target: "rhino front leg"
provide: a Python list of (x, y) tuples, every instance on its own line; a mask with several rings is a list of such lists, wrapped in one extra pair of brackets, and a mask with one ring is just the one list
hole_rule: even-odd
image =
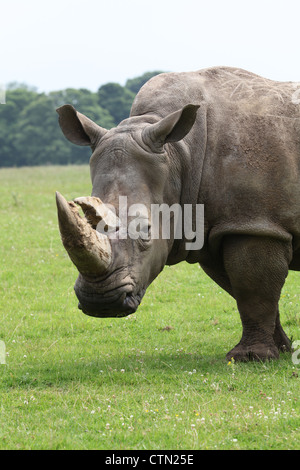
[(227, 358), (243, 361), (277, 359), (279, 355), (279, 350), (288, 340), (280, 324), (278, 306), (281, 290), (284, 284), (287, 274), (292, 251), (290, 245), (276, 239), (239, 235), (225, 238), (223, 246), (224, 265), (229, 278), (238, 307), (243, 327), (242, 338), (238, 345), (227, 354)]

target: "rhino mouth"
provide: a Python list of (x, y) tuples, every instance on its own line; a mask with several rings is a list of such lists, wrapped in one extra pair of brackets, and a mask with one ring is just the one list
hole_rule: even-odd
[(74, 290), (79, 301), (78, 308), (85, 314), (91, 316), (100, 318), (113, 317), (119, 318), (127, 316), (135, 312), (139, 306), (145, 291), (135, 295), (132, 291), (127, 291), (123, 288), (117, 290), (109, 295), (100, 295), (82, 290), (76, 283)]

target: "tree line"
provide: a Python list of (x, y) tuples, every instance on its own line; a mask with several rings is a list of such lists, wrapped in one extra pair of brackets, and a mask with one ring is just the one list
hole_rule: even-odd
[(0, 105), (0, 167), (27, 166), (54, 164), (73, 164), (88, 163), (91, 153), (89, 148), (75, 146), (65, 139), (58, 125), (58, 117), (55, 109), (64, 104), (71, 104), (79, 111), (87, 116), (101, 126), (110, 129), (129, 116), (130, 109), (136, 94), (142, 85), (153, 76), (161, 72), (155, 71), (146, 73), (139, 77), (127, 80), (125, 86), (115, 83), (108, 83), (101, 86), (96, 93), (86, 89), (75, 89), (71, 88), (47, 93), (38, 93), (36, 89), (25, 84), (9, 83), (6, 89), (6, 103)]

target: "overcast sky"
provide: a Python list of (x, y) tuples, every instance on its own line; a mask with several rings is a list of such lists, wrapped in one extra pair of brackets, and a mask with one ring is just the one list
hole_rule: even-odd
[(124, 85), (126, 80), (154, 70), (173, 71), (189, 71), (217, 65), (225, 65), (241, 67), (272, 79), (300, 81), (300, 0), (83, 0), (0, 0), (0, 82), (5, 84), (12, 81), (24, 82), (37, 87), (39, 91), (52, 91), (69, 87), (87, 88), (95, 92), (102, 84), (112, 81)]

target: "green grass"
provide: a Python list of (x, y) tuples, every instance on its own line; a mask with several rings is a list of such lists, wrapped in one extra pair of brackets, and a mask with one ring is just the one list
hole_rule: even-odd
[[(0, 365), (0, 449), (145, 449), (152, 450), (175, 449), (299, 449), (299, 366), (294, 365), (290, 354), (282, 355), (279, 361), (266, 363), (228, 364), (224, 356), (240, 339), (241, 325), (235, 302), (195, 265), (181, 264), (164, 270), (149, 288), (137, 313), (122, 319), (98, 319), (86, 316), (78, 309), (73, 287), (77, 274), (62, 246), (57, 226), (54, 194), (57, 189), (69, 199), (91, 192), (88, 166), (0, 169), (0, 322), (0, 339), (6, 343), (6, 365)], [(291, 272), (282, 293), (281, 312), (283, 326), (289, 336), (299, 340), (300, 307), (299, 274)]]

